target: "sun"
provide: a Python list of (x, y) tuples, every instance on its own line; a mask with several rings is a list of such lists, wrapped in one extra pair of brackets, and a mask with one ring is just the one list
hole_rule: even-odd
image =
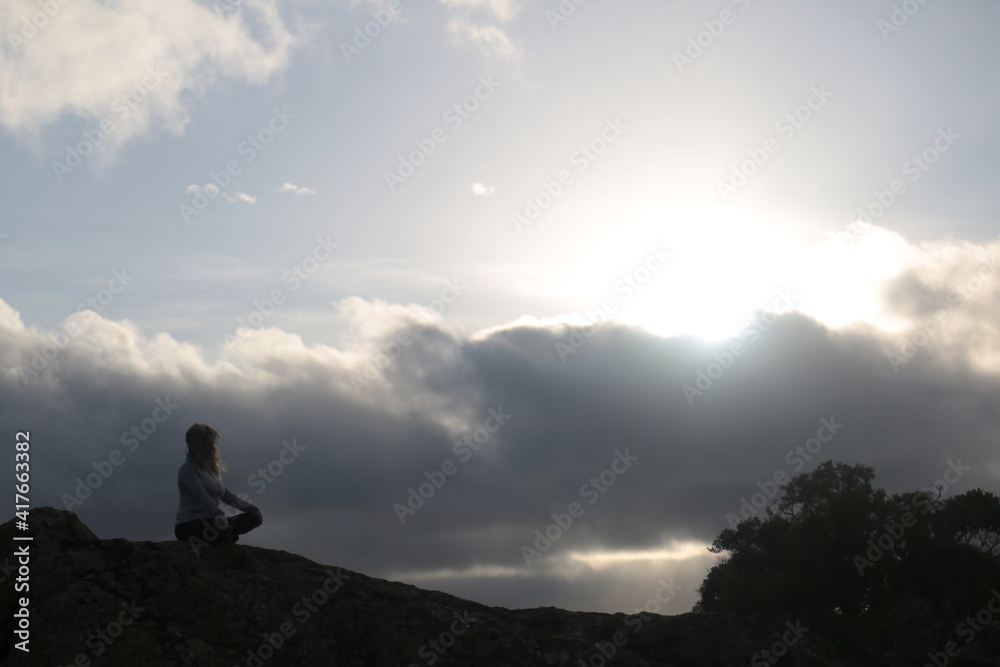
[(662, 268), (631, 293), (625, 292), (619, 320), (641, 326), (660, 335), (693, 335), (708, 340), (717, 340), (736, 335), (755, 313), (777, 298), (780, 285), (792, 283), (793, 276), (785, 275), (795, 268), (790, 245), (772, 227), (744, 212), (703, 200), (660, 202), (649, 206), (629, 224), (618, 230), (624, 243), (617, 244), (616, 252), (624, 255), (613, 263), (618, 266), (627, 265), (625, 254), (632, 255), (637, 279), (644, 276), (641, 256), (636, 257), (636, 246), (657, 246), (669, 253), (669, 259)]
[[(859, 235), (855, 223), (835, 230), (811, 221), (791, 220), (703, 200), (674, 200), (651, 203), (632, 219), (610, 230), (595, 244), (599, 250), (587, 258), (592, 267), (604, 262), (615, 275), (600, 270), (591, 289), (615, 280), (616, 319), (663, 336), (693, 336), (712, 342), (734, 337), (767, 310), (777, 315), (797, 311), (830, 328), (849, 327), (860, 323), (893, 333), (903, 326), (884, 301), (883, 288), (904, 271), (912, 259), (912, 248), (899, 234), (870, 225)], [(656, 271), (648, 270), (652, 249), (670, 256)]]
[(869, 225), (861, 234), (856, 222), (834, 229), (828, 223), (784, 217), (704, 199), (676, 200), (637, 203), (627, 207), (630, 213), (610, 223), (584, 215), (572, 234), (552, 240), (544, 261), (547, 295), (573, 304), (574, 312), (559, 317), (579, 326), (609, 320), (640, 327), (663, 337), (692, 336), (711, 342), (733, 338), (767, 312), (780, 316), (795, 311), (833, 329), (862, 325), (897, 333), (903, 325), (885, 299), (885, 288), (912, 263), (913, 248), (897, 233)]

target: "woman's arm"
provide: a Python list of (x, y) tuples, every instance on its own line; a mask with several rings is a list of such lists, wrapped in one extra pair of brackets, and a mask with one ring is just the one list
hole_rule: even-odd
[(223, 488), (224, 492), (222, 497), (222, 501), (231, 506), (244, 511), (249, 511), (260, 514), (260, 510), (255, 505), (240, 498), (224, 487)]

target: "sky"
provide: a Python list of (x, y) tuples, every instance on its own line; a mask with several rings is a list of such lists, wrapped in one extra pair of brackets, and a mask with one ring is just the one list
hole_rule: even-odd
[(15, 433), (31, 432), (31, 504), (70, 508), (103, 539), (171, 540), (186, 428), (201, 421), (221, 431), (226, 486), (260, 506), (265, 523), (241, 542), (299, 553), (314, 560), (510, 608), (541, 606), (611, 612), (641, 609), (667, 581), (681, 589), (660, 613), (688, 612), (715, 557), (706, 549), (722, 529), (770, 502), (779, 481), (831, 459), (875, 467), (877, 484), (892, 492), (939, 486), (943, 494), (997, 488), (1000, 426), (999, 131), (999, 7), (993, 2), (888, 2), (505, 0), (202, 1), (0, 0), (0, 420), (5, 466), (13, 467)]

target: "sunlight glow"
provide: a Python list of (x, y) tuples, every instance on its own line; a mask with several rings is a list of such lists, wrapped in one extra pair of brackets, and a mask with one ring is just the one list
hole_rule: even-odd
[[(853, 225), (827, 235), (827, 239), (806, 239), (796, 235), (789, 221), (762, 219), (760, 215), (704, 201), (656, 202), (629, 224), (615, 230), (617, 242), (608, 239), (600, 247), (606, 263), (618, 271), (631, 262), (633, 277), (648, 279), (630, 294), (617, 289), (622, 308), (617, 318), (664, 336), (691, 334), (712, 341), (736, 336), (758, 312), (768, 309), (787, 313), (790, 296), (793, 308), (831, 327), (844, 327), (861, 321), (886, 331), (899, 331), (904, 323), (885, 314), (881, 291), (874, 289), (901, 273), (914, 250), (900, 235), (878, 228)], [(665, 269), (649, 273), (642, 269), (643, 252), (654, 244), (672, 255)], [(600, 282), (587, 287), (595, 292)]]
[(611, 567), (625, 563), (635, 563), (639, 561), (679, 561), (708, 556), (717, 556), (708, 551), (710, 544), (694, 541), (676, 543), (657, 549), (630, 551), (602, 551), (581, 553), (577, 552), (569, 554), (570, 560), (582, 562), (591, 567), (596, 568)]

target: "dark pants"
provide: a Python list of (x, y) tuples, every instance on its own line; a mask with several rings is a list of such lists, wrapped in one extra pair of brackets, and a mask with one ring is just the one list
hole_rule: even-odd
[(216, 528), (212, 519), (199, 519), (175, 525), (175, 538), (180, 541), (189, 541), (197, 553), (200, 547), (237, 541), (237, 536), (247, 533), (262, 524), (257, 514), (244, 512), (228, 518), (229, 527), (221, 532)]

